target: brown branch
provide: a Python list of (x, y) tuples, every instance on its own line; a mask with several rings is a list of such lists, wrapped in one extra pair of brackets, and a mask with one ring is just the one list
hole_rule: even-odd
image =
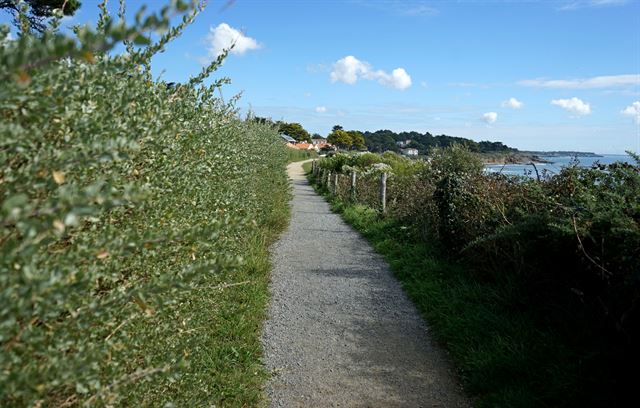
[(607, 270), (604, 266), (595, 261), (586, 251), (583, 244), (578, 231), (576, 217), (572, 215), (573, 226), (579, 245), (579, 247), (586, 258), (600, 269), (603, 277), (606, 276), (610, 276), (613, 274)]

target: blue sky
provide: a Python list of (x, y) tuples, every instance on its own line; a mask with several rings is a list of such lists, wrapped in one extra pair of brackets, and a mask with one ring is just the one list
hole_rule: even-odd
[[(301, 123), (310, 131), (326, 135), (335, 123), (355, 130), (411, 130), (467, 137), (477, 140), (498, 140), (520, 149), (555, 150), (586, 150), (604, 153), (621, 153), (625, 150), (639, 151), (640, 135), (640, 0), (458, 1), (381, 0), (377, 1), (279, 0), (272, 1), (238, 0), (232, 2), (211, 0), (197, 21), (152, 62), (154, 73), (169, 81), (183, 81), (200, 70), (204, 62), (216, 54), (218, 48), (234, 38), (238, 47), (214, 77), (229, 76), (233, 83), (222, 90), (225, 99), (241, 91), (240, 107), (274, 119)], [(82, 9), (68, 24), (96, 20), (96, 0), (84, 0)], [(131, 14), (143, 3), (159, 7), (164, 1), (127, 1)], [(117, 0), (111, 0), (110, 8), (117, 9)]]

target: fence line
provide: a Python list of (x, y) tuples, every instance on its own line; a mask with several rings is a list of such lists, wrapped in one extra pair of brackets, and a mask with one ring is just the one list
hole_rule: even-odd
[(312, 172), (318, 185), (327, 189), (330, 194), (334, 196), (338, 196), (342, 199), (349, 200), (354, 202), (359, 201), (368, 205), (374, 208), (378, 208), (383, 214), (387, 212), (388, 191), (387, 187), (388, 173), (382, 173), (373, 184), (372, 179), (364, 176), (359, 177), (356, 172), (352, 172), (348, 175), (338, 173), (320, 167), (315, 160), (312, 163)]

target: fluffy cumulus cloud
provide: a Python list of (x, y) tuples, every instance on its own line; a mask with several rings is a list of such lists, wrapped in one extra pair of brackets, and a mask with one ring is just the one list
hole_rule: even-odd
[(240, 55), (245, 54), (247, 51), (254, 50), (261, 48), (261, 45), (254, 39), (245, 35), (241, 32), (225, 23), (221, 23), (215, 28), (211, 27), (206, 39), (208, 51), (210, 56), (215, 58), (222, 54), (224, 50), (230, 48), (233, 44), (234, 46), (230, 52), (231, 54)]
[(502, 102), (502, 106), (505, 107), (513, 109), (520, 109), (523, 107), (523, 103), (515, 98), (513, 97), (512, 97), (507, 100)]
[(482, 119), (488, 124), (492, 124), (496, 122), (497, 120), (498, 114), (495, 112), (487, 112), (482, 115)]
[(630, 117), (634, 119), (636, 123), (640, 125), (640, 101), (636, 101), (631, 104), (632, 105), (627, 106), (624, 110), (621, 111), (622, 114)]
[(319, 113), (325, 113), (327, 112), (327, 108), (324, 106), (317, 106), (315, 109), (316, 112)]
[(391, 87), (400, 90), (404, 90), (410, 87), (412, 83), (411, 78), (404, 68), (396, 68), (390, 74), (382, 70), (374, 70), (369, 63), (359, 60), (353, 56), (347, 56), (337, 61), (334, 65), (330, 77), (332, 82), (343, 82), (349, 84), (355, 84), (359, 79), (374, 80), (383, 85)]
[(570, 89), (583, 89), (606, 88), (614, 87), (635, 86), (640, 85), (640, 74), (627, 74), (623, 75), (601, 76), (596, 77), (579, 79), (533, 79), (520, 81), (519, 84), (525, 86), (545, 88)]
[(552, 100), (551, 103), (553, 105), (559, 106), (571, 113), (579, 116), (583, 116), (591, 114), (591, 109), (589, 104), (576, 97), (572, 97), (571, 99), (562, 99)]

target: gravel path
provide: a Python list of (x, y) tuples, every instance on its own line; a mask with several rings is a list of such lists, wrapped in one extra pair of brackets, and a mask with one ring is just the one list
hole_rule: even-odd
[(373, 251), (369, 244), (337, 215), (331, 212), (326, 202), (313, 191), (303, 174), (301, 163), (293, 163), (288, 168), (294, 189), (290, 227), (271, 249), (274, 266), (271, 287), (272, 296), (268, 320), (265, 325), (262, 339), (265, 352), (265, 363), (273, 376), (266, 389), (274, 407), (470, 407), (456, 382), (446, 358), (430, 338), (428, 329), (391, 274), (385, 261)]

